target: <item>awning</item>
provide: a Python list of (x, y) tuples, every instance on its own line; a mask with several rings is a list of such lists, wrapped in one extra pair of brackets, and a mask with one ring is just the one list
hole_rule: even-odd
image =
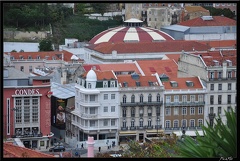
[[(192, 136), (196, 136), (196, 131), (186, 131), (185, 135)], [(176, 131), (172, 133), (176, 134), (176, 136), (182, 136), (182, 131)], [(202, 136), (203, 136), (203, 131), (198, 131), (199, 135)]]
[(163, 130), (146, 130), (147, 133), (163, 133), (165, 131)]
[(137, 135), (136, 131), (121, 131), (120, 130), (119, 135)]

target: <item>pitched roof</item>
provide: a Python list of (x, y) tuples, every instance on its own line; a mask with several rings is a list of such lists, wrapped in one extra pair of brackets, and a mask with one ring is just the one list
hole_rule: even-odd
[[(180, 77), (182, 78), (178, 77), (178, 78), (176, 77), (174, 78), (170, 78), (169, 81), (165, 82), (162, 82), (165, 88), (165, 90), (183, 89), (202, 89), (204, 88), (201, 83), (198, 77)], [(178, 86), (177, 84), (177, 87), (172, 87), (171, 85), (171, 81), (173, 81), (177, 82)], [(193, 86), (187, 86), (186, 80), (187, 81), (189, 81), (193, 82)]]
[(224, 48), (222, 47), (229, 48), (235, 48), (236, 46), (236, 40), (221, 40), (217, 41), (200, 41), (198, 42), (206, 45), (209, 45), (210, 47), (219, 48)]
[[(148, 82), (152, 82), (154, 86), (158, 86), (161, 84), (159, 84), (157, 79), (156, 76), (143, 76), (139, 75), (139, 79), (133, 79), (132, 75), (120, 75), (116, 77), (118, 78), (118, 82), (120, 85), (121, 83), (120, 88), (124, 88), (124, 83), (127, 82), (127, 87), (146, 87), (150, 87), (150, 83)], [(140, 85), (138, 86), (137, 84), (138, 84)], [(139, 82), (139, 83), (135, 83), (138, 82)]]
[(194, 12), (200, 12), (198, 11), (205, 12), (209, 12), (209, 11), (201, 6), (185, 6), (185, 10), (189, 13)]
[(159, 75), (163, 74), (163, 73), (167, 75), (168, 77), (173, 78), (177, 77), (178, 66), (177, 65), (173, 60), (139, 60), (137, 62), (142, 70), (146, 76), (149, 75), (157, 73)]
[(96, 71), (97, 70), (104, 71), (109, 70), (113, 70), (115, 72), (131, 72), (140, 73), (135, 63), (131, 62), (133, 63), (122, 63), (106, 64), (87, 64), (83, 65), (83, 69), (84, 67), (85, 71), (89, 71), (91, 68), (95, 66)]
[(7, 143), (7, 142), (3, 144), (3, 158), (56, 158), (53, 155), (42, 153), (38, 151), (33, 150), (28, 148), (22, 147), (15, 145), (12, 143)]
[(211, 20), (204, 20), (200, 17), (178, 23), (178, 25), (189, 26), (193, 27), (200, 26), (236, 26), (236, 20), (234, 20), (224, 16), (211, 16), (214, 18)]
[(192, 53), (195, 55), (201, 55), (201, 56), (203, 60), (207, 66), (213, 66), (215, 65), (214, 61), (217, 60), (219, 63), (219, 65), (222, 65), (223, 62), (227, 60), (230, 60), (232, 62), (232, 66), (237, 66), (237, 50), (222, 50), (220, 54), (220, 51), (215, 51), (204, 53), (195, 53), (197, 54)]
[[(53, 51), (37, 52), (7, 52), (3, 53), (6, 54), (11, 53), (9, 54), (17, 60), (22, 58), (21, 57), (26, 60), (30, 59), (29, 58), (30, 55), (31, 57), (31, 59), (38, 59), (38, 57), (40, 57), (39, 59), (42, 59), (53, 60), (53, 58), (54, 56), (55, 60), (62, 60), (62, 55), (63, 53), (63, 57), (64, 61), (69, 62), (70, 62), (73, 60), (71, 59), (73, 55), (72, 53), (65, 50), (61, 51)], [(79, 58), (78, 61), (83, 61), (83, 60)]]
[[(95, 74), (96, 72), (97, 80), (116, 80), (116, 78), (112, 71), (111, 70), (105, 71), (94, 70)], [(85, 79), (87, 75), (89, 71), (88, 71), (82, 74), (83, 79), (84, 77)]]
[(129, 43), (125, 43), (121, 42), (117, 43), (111, 43), (107, 42), (105, 43), (101, 43), (97, 45), (90, 45), (86, 47), (104, 54), (112, 54), (112, 51), (117, 51), (117, 54), (121, 54), (132, 53), (141, 54), (161, 52), (181, 52), (182, 50), (187, 51), (192, 51), (194, 46), (195, 50), (202, 51), (206, 51), (210, 48), (208, 46), (200, 43), (196, 41), (190, 41), (192, 40), (187, 41), (183, 40), (172, 40), (174, 41), (154, 42), (149, 42)]
[(180, 57), (180, 54), (166, 54), (165, 56), (169, 59), (175, 61), (177, 63)]

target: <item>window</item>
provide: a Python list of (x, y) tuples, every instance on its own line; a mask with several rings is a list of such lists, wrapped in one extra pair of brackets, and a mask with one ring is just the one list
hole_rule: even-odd
[(195, 120), (194, 119), (190, 119), (190, 127), (194, 127), (195, 125)]
[(148, 109), (148, 116), (152, 116), (152, 108), (150, 106)]
[(187, 102), (187, 95), (183, 95), (182, 98), (182, 102), (185, 103)]
[(198, 102), (204, 102), (203, 99), (203, 95), (198, 95)]
[(187, 121), (188, 120), (184, 119), (182, 121), (182, 127), (187, 127)]
[(218, 104), (221, 104), (222, 102), (222, 95), (218, 95)]
[(170, 120), (166, 120), (165, 125), (166, 128), (170, 128), (170, 123), (171, 125)]
[(222, 84), (218, 84), (218, 90), (222, 90)]
[(158, 107), (160, 106), (156, 107), (156, 112), (157, 116), (160, 116), (160, 107)]
[(171, 101), (171, 96), (166, 96), (166, 103), (170, 103)]
[(210, 84), (210, 90), (213, 91), (214, 89), (214, 84)]
[(108, 87), (108, 83), (109, 82), (105, 81), (102, 83), (104, 84), (103, 87), (106, 88)]
[(143, 119), (141, 117), (139, 121), (139, 126), (142, 127), (143, 127)]
[(148, 102), (152, 102), (152, 95), (150, 93), (148, 96)]
[(213, 105), (214, 103), (214, 96), (212, 94), (210, 97), (210, 104)]
[(222, 77), (222, 72), (218, 72), (218, 78), (221, 79)]
[(115, 119), (111, 119), (111, 126), (115, 126)]
[(166, 115), (170, 115), (171, 111), (170, 108), (166, 108)]
[(20, 69), (20, 71), (24, 72), (24, 66), (21, 66)]
[(135, 117), (135, 108), (131, 108), (131, 117)]
[(212, 113), (214, 112), (213, 107), (210, 107), (210, 114), (214, 114)]
[(95, 114), (95, 107), (90, 107), (90, 114)]
[(131, 121), (131, 127), (134, 127), (135, 121), (133, 118)]
[(232, 73), (233, 72), (229, 71), (227, 73), (227, 78), (231, 78), (232, 77)]
[(221, 115), (222, 111), (221, 113), (222, 109), (221, 107), (218, 107), (218, 114)]
[(187, 113), (187, 109), (188, 108), (184, 107), (182, 109), (182, 115), (186, 115)]
[(30, 123), (30, 101), (29, 97), (25, 97), (24, 100), (24, 123)]
[(231, 95), (228, 95), (227, 98), (227, 103), (230, 104), (231, 104)]
[(157, 97), (157, 102), (160, 102), (160, 94), (158, 92)]
[(124, 118), (123, 123), (123, 127), (126, 128), (126, 120)]
[(227, 112), (230, 112), (231, 110), (231, 106), (228, 106), (227, 108)]
[(179, 127), (179, 121), (178, 120), (174, 120), (173, 127), (175, 128)]
[(198, 114), (203, 114), (203, 107), (198, 107)]
[(106, 105), (104, 108), (104, 112), (108, 112), (108, 107)]
[(151, 21), (151, 18), (149, 18), (149, 21)]
[(111, 112), (115, 112), (115, 106), (111, 106)]
[(110, 87), (115, 87), (115, 82), (113, 81), (111, 81)]
[(90, 95), (90, 102), (94, 102), (95, 100), (95, 95)]
[(198, 125), (200, 128), (203, 124), (203, 120), (202, 119), (198, 119)]
[(44, 145), (45, 142), (44, 141), (40, 141), (40, 146), (44, 146), (45, 144)]
[(95, 125), (95, 120), (90, 120), (90, 127), (94, 127)]
[(32, 66), (29, 66), (29, 72), (32, 72)]
[(38, 117), (39, 115), (38, 116), (39, 110), (38, 111), (39, 107), (38, 109), (39, 106), (39, 98), (34, 98), (33, 96), (32, 101), (32, 121), (33, 123), (37, 123), (39, 121)]
[(179, 113), (179, 107), (174, 107), (174, 115), (178, 115)]
[(231, 90), (231, 83), (228, 83), (228, 90)]
[(108, 94), (104, 94), (104, 100), (108, 100)]
[(191, 95), (190, 98), (190, 102), (195, 102), (195, 95)]
[(88, 83), (88, 88), (91, 89), (91, 83)]
[(190, 115), (195, 115), (195, 107), (191, 107), (190, 110)]
[(104, 126), (108, 126), (108, 120), (105, 119), (103, 122), (103, 124)]
[(126, 108), (123, 108), (122, 111), (122, 117), (126, 117), (126, 112), (127, 112)]
[(151, 127), (152, 125), (152, 123), (151, 125), (152, 121), (150, 117), (148, 120), (148, 127)]
[(179, 102), (179, 96), (178, 95), (174, 95), (174, 102), (177, 103)]
[(115, 99), (115, 94), (111, 94), (111, 98), (112, 100)]
[(214, 77), (214, 72), (210, 72), (210, 79), (213, 79)]
[(144, 109), (142, 108), (140, 108), (139, 112), (139, 116), (142, 117), (143, 117)]
[(140, 97), (140, 101), (142, 104), (143, 100), (143, 94), (141, 94)]
[(124, 95), (123, 98), (123, 103), (126, 103), (126, 95)]
[(131, 98), (131, 103), (135, 103), (135, 95), (132, 95)]

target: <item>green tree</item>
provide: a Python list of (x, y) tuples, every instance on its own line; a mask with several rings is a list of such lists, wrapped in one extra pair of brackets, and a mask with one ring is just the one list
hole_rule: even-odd
[(39, 47), (39, 51), (53, 51), (52, 43), (50, 39), (45, 39), (41, 40), (38, 47)]
[(204, 137), (201, 137), (197, 132), (197, 136), (196, 139), (197, 143), (191, 138), (189, 136), (185, 136), (184, 141), (179, 145), (180, 151), (180, 157), (187, 157), (194, 158), (192, 157), (201, 158), (207, 158), (205, 157), (214, 158), (220, 158), (222, 157), (227, 158), (232, 157), (230, 158), (235, 158), (237, 153), (237, 128), (236, 113), (234, 113), (232, 109), (230, 112), (226, 112), (225, 110), (225, 114), (227, 119), (227, 125), (225, 125), (222, 121), (220, 117), (216, 118), (216, 122), (214, 125), (214, 127), (210, 126), (208, 122), (207, 123), (208, 126), (202, 126), (203, 131), (204, 133)]
[(222, 16), (222, 15), (229, 18), (233, 19), (235, 15), (229, 8), (222, 8), (224, 9), (212, 7), (206, 6), (202, 6), (206, 9), (209, 10), (211, 16)]
[(75, 12), (80, 15), (81, 15), (85, 14), (86, 10), (86, 4), (84, 3), (78, 3), (76, 4), (76, 8)]
[(102, 16), (107, 10), (108, 12), (108, 8), (110, 4), (108, 3), (90, 3), (91, 7), (92, 7), (94, 12), (100, 13)]

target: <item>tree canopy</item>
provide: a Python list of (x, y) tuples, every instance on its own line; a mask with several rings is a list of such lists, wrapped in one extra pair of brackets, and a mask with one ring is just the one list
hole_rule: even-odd
[(39, 51), (53, 51), (52, 43), (50, 39), (44, 39), (40, 41), (39, 46)]

